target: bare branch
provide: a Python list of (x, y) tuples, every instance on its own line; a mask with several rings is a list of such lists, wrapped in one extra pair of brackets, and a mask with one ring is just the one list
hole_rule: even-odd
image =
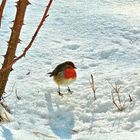
[(1, 26), (1, 22), (3, 14), (4, 9), (7, 1), (6, 0), (2, 0), (2, 2), (0, 6), (0, 28)]
[(23, 56), (24, 58), (27, 52), (31, 47), (33, 43), (36, 38), (38, 33), (42, 26), (45, 21), (45, 19), (49, 16), (48, 13), (49, 10), (53, 0), (50, 0), (48, 4), (48, 6), (47, 6), (41, 21), (40, 24), (39, 24), (37, 29), (32, 38), (30, 42), (21, 55), (14, 59), (13, 64), (17, 61), (21, 59)]
[(40, 30), (42, 26), (45, 21), (45, 20), (48, 16), (48, 12), (52, 3), (53, 0), (49, 0), (48, 6), (47, 6), (41, 21), (39, 25), (38, 26), (38, 27), (35, 32), (32, 38), (27, 47), (26, 47), (21, 55), (15, 58), (11, 64), (4, 68), (0, 69), (0, 73), (7, 70), (7, 69), (11, 69), (14, 63), (15, 63), (23, 57), (25, 57), (25, 56), (27, 52), (31, 47), (33, 43), (36, 38), (38, 33)]
[(6, 85), (8, 80), (9, 75), (12, 69), (12, 63), (15, 57), (15, 55), (17, 48), (18, 42), (22, 27), (24, 20), (25, 13), (28, 5), (28, 0), (19, 0), (17, 3), (17, 9), (15, 17), (15, 21), (13, 25), (11, 34), (9, 40), (8, 47), (6, 53), (5, 58), (3, 62), (2, 69), (1, 67), (0, 72), (0, 99), (5, 90)]

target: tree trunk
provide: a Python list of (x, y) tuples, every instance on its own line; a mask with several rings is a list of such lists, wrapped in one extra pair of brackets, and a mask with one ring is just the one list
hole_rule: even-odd
[[(6, 54), (4, 57), (4, 61), (2, 67), (2, 69), (8, 67), (8, 65), (10, 65), (14, 60), (17, 47), (18, 43), (20, 39), (19, 38), (21, 30), (23, 23), (26, 10), (28, 4), (29, 4), (28, 0), (19, 0), (17, 3), (17, 10), (15, 19), (13, 27), (12, 26), (11, 31), (12, 29), (10, 39), (8, 43), (8, 46)], [(0, 72), (0, 99), (1, 99), (4, 92), (5, 92), (5, 88), (8, 80), (9, 75), (12, 69), (13, 68), (9, 69), (8, 69), (2, 72)]]

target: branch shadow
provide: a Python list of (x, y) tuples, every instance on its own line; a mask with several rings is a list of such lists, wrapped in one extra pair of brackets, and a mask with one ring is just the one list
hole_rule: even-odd
[(49, 124), (53, 133), (59, 137), (61, 138), (59, 139), (72, 139), (72, 130), (74, 126), (74, 117), (72, 112), (68, 111), (67, 112), (64, 108), (60, 108), (58, 104), (53, 105), (52, 101), (51, 94), (47, 93), (46, 95), (45, 93), (45, 97), (47, 102), (47, 106), (49, 113)]
[(13, 140), (13, 135), (9, 129), (1, 125), (2, 131), (3, 129), (2, 134), (5, 139), (6, 140)]

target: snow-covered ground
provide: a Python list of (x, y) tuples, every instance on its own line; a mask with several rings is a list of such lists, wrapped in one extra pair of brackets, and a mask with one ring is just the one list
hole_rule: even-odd
[[(11, 109), (13, 118), (12, 122), (5, 124), (1, 124), (0, 129), (0, 140), (36, 140), (59, 139), (76, 139), (113, 140), (139, 140), (140, 136), (140, 49), (140, 0), (60, 0), (56, 1), (54, 0), (47, 19), (36, 40), (27, 55), (14, 66), (14, 70), (11, 74), (8, 83), (6, 92), (11, 95), (5, 100)], [(57, 91), (57, 87), (54, 82), (47, 74), (58, 64), (67, 60), (70, 60), (74, 62), (77, 68), (77, 72), (78, 76), (76, 82), (70, 86), (74, 92), (71, 96), (67, 93), (65, 88), (61, 88), (64, 94), (63, 98), (58, 95)], [(25, 19), (25, 25), (23, 28), (21, 36), (22, 43), (19, 45), (17, 55), (22, 52), (29, 42), (41, 18), (48, 0), (29, 0), (33, 4), (28, 7)], [(9, 37), (10, 28), (16, 9), (13, 0), (8, 0), (4, 14), (3, 22), (0, 31), (0, 56), (4, 54), (6, 50), (6, 42)], [(109, 82), (113, 84), (116, 83), (122, 87), (121, 92), (126, 105), (126, 109), (120, 113), (112, 102), (111, 92), (112, 88)], [(95, 79), (97, 100), (95, 102), (89, 82), (91, 73)], [(129, 102), (128, 94), (131, 94), (133, 101)], [(21, 97), (21, 100), (17, 100), (16, 93)], [(0, 57), (0, 63), (4, 58)]]

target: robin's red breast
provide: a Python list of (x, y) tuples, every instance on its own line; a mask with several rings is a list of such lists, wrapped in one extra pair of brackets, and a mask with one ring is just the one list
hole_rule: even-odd
[[(58, 86), (58, 91), (59, 95), (63, 95), (60, 91), (60, 86), (63, 85), (67, 86), (76, 80), (76, 72), (75, 70), (76, 68), (73, 62), (69, 61), (67, 61), (65, 62), (60, 64), (56, 66), (56, 67), (53, 71), (48, 73), (48, 75), (49, 73), (51, 78), (53, 76), (54, 81), (55, 81)], [(68, 92), (72, 93), (72, 92), (68, 86)]]

